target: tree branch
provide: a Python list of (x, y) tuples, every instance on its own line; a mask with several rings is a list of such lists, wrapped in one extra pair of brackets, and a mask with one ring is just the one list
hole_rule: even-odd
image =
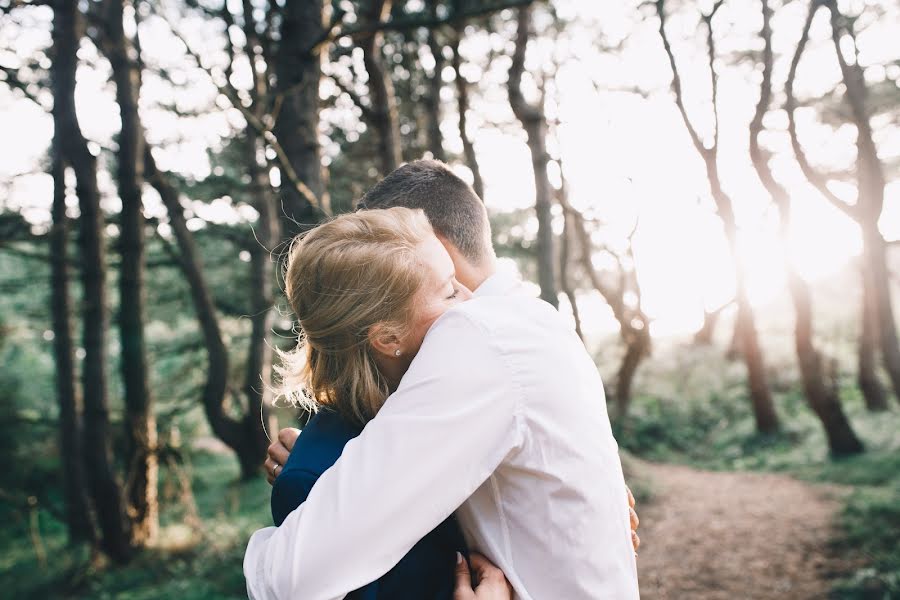
[(504, 0), (499, 2), (485, 3), (467, 11), (454, 12), (443, 18), (425, 14), (401, 19), (393, 19), (379, 23), (368, 22), (357, 26), (337, 29), (337, 23), (333, 22), (321, 39), (315, 41), (310, 47), (309, 52), (314, 52), (323, 44), (332, 42), (345, 37), (367, 36), (380, 31), (404, 31), (420, 28), (436, 28), (445, 25), (453, 25), (460, 24), (469, 19), (487, 16), (505, 9), (523, 7), (533, 4), (537, 0)]
[(187, 53), (194, 61), (199, 68), (204, 71), (220, 93), (228, 99), (232, 106), (240, 112), (250, 126), (260, 134), (275, 152), (281, 172), (301, 196), (305, 198), (310, 205), (326, 216), (330, 216), (330, 211), (322, 205), (316, 195), (298, 176), (283, 148), (270, 128), (266, 126), (264, 121), (243, 105), (234, 88), (230, 85), (224, 86), (217, 84), (211, 69), (204, 64), (200, 56), (192, 49), (178, 29), (163, 16), (172, 32), (183, 44)]
[(25, 98), (33, 102), (43, 110), (49, 111), (49, 108), (43, 105), (39, 98), (28, 89), (28, 84), (22, 81), (19, 75), (19, 70), (11, 67), (0, 65), (0, 70), (5, 76), (4, 82), (12, 89), (17, 89), (22, 92)]
[(785, 107), (788, 118), (788, 130), (793, 150), (797, 161), (805, 177), (822, 195), (829, 202), (839, 210), (854, 220), (858, 218), (857, 211), (855, 207), (846, 203), (829, 189), (827, 178), (813, 167), (809, 161), (797, 134), (795, 113), (797, 104), (793, 88), (797, 72), (802, 55), (808, 42), (811, 25), (817, 11), (822, 5), (821, 0), (811, 0), (808, 12), (796, 50), (792, 59), (785, 87), (786, 98)]
[(338, 88), (352, 100), (353, 104), (360, 109), (365, 120), (370, 122), (374, 117), (374, 112), (372, 108), (364, 103), (360, 95), (355, 92), (350, 86), (346, 84), (338, 77), (334, 75), (328, 75)]
[(656, 0), (655, 5), (656, 10), (659, 21), (659, 33), (672, 70), (672, 89), (675, 94), (675, 100), (683, 121), (687, 129), (692, 142), (697, 150), (702, 156), (706, 156), (709, 152), (703, 143), (687, 114), (683, 99), (683, 94), (681, 80), (676, 61), (665, 28), (665, 11), (664, 0)]

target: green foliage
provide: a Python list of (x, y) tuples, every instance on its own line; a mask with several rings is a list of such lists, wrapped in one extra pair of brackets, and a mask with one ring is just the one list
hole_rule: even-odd
[[(125, 568), (93, 563), (85, 547), (73, 548), (66, 546), (64, 526), (42, 507), (35, 508), (32, 522), (32, 515), (21, 507), (5, 503), (0, 504), (0, 517), (7, 525), (0, 533), (0, 584), (6, 597), (22, 598), (147, 599), (187, 598), (195, 600), (245, 598), (246, 594), (241, 565), (246, 542), (252, 531), (271, 522), (268, 504), (268, 485), (261, 479), (240, 484), (238, 465), (230, 454), (194, 452), (189, 470), (202, 525), (198, 530), (185, 525), (180, 504), (171, 500), (163, 503), (161, 536), (158, 547), (143, 553)], [(166, 478), (174, 475), (164, 468), (161, 489), (166, 490)], [(41, 550), (46, 557), (43, 563), (36, 557)]]

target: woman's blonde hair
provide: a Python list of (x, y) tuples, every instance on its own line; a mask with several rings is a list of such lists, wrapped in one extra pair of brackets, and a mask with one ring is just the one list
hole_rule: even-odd
[(282, 365), (275, 367), (280, 379), (280, 396), (313, 412), (323, 405), (332, 407), (351, 420), (363, 425), (375, 416), (390, 392), (387, 382), (377, 368), (369, 338), (372, 325), (380, 324), (382, 333), (403, 336), (410, 321), (414, 300), (426, 274), (415, 250), (433, 231), (423, 211), (404, 208), (391, 208), (344, 214), (294, 239), (285, 270), (285, 293), (300, 325), (299, 343), (295, 349), (280, 353)]

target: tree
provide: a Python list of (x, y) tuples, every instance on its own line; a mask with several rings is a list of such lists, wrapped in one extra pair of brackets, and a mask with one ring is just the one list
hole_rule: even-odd
[(117, 184), (122, 205), (118, 245), (121, 255), (119, 282), (120, 303), (118, 324), (121, 343), (121, 372), (124, 385), (127, 448), (126, 455), (126, 504), (131, 523), (132, 543), (142, 545), (154, 541), (158, 532), (158, 455), (156, 422), (153, 407), (153, 397), (149, 389), (144, 327), (144, 270), (145, 222), (142, 210), (143, 156), (144, 137), (138, 110), (141, 77), (138, 52), (139, 46), (128, 39), (124, 29), (124, 7), (127, 0), (107, 0), (105, 4), (103, 49), (111, 64), (121, 119), (117, 156)]
[(664, 0), (656, 0), (655, 7), (659, 22), (659, 33), (672, 70), (672, 86), (676, 104), (694, 147), (704, 163), (712, 197), (724, 229), (735, 268), (737, 315), (737, 329), (742, 348), (742, 357), (748, 369), (749, 392), (757, 429), (761, 433), (773, 433), (780, 427), (767, 380), (762, 352), (757, 335), (754, 315), (747, 292), (744, 270), (737, 255), (737, 227), (731, 199), (722, 187), (718, 164), (718, 141), (719, 131), (717, 102), (718, 78), (715, 66), (716, 55), (712, 22), (723, 0), (717, 0), (709, 14), (701, 14), (706, 32), (706, 42), (711, 83), (711, 99), (714, 129), (711, 144), (706, 146), (688, 116), (683, 99), (680, 75), (665, 27), (666, 17)]
[(81, 266), (83, 333), (82, 343), (85, 354), (82, 370), (82, 386), (84, 401), (83, 447), (85, 464), (90, 464), (86, 478), (100, 531), (100, 546), (113, 560), (126, 562), (133, 554), (130, 526), (124, 511), (121, 488), (113, 472), (110, 455), (109, 424), (107, 395), (106, 350), (107, 318), (105, 269), (104, 216), (100, 206), (96, 160), (89, 150), (77, 118), (74, 99), (77, 52), (83, 28), (77, 4), (60, 0), (54, 3), (53, 41), (54, 49), (54, 118), (60, 128), (55, 135), (60, 139), (65, 161), (72, 166), (76, 179), (76, 190), (80, 208), (79, 257)]
[(758, 176), (778, 210), (782, 250), (787, 271), (788, 287), (795, 312), (795, 348), (804, 391), (808, 404), (821, 421), (827, 437), (830, 450), (835, 455), (847, 455), (862, 452), (864, 447), (853, 430), (842, 408), (836, 389), (826, 382), (822, 355), (814, 344), (812, 303), (809, 287), (796, 269), (787, 251), (791, 214), (791, 195), (775, 179), (768, 163), (768, 156), (760, 144), (760, 135), (763, 130), (763, 119), (771, 104), (773, 60), (771, 20), (772, 12), (767, 0), (761, 0), (763, 20), (761, 35), (764, 44), (762, 81), (760, 89), (760, 96), (750, 127), (749, 149), (752, 163)]
[[(877, 407), (881, 404), (877, 390), (877, 381), (872, 368), (874, 357), (873, 347), (878, 343), (885, 369), (889, 375), (896, 397), (900, 400), (900, 344), (893, 312), (885, 241), (879, 229), (878, 223), (884, 206), (885, 174), (872, 134), (864, 73), (857, 59), (853, 21), (841, 13), (835, 0), (811, 0), (806, 20), (792, 60), (785, 89), (787, 98), (788, 127), (795, 156), (805, 176), (826, 200), (860, 225), (863, 242), (862, 268), (863, 286), (863, 317), (860, 347), (860, 385), (864, 392), (874, 394), (868, 400), (870, 406)], [(857, 195), (855, 204), (849, 204), (831, 191), (829, 178), (811, 164), (798, 137), (795, 114), (797, 102), (794, 92), (794, 85), (800, 61), (808, 41), (810, 28), (816, 13), (822, 6), (829, 10), (833, 42), (845, 90), (845, 101), (849, 105), (851, 118), (857, 133), (857, 152), (855, 168)], [(852, 61), (844, 55), (843, 41), (854, 51)]]
[(367, 85), (370, 104), (368, 116), (370, 123), (377, 132), (377, 149), (382, 175), (387, 175), (401, 165), (402, 159), (397, 101), (390, 76), (385, 67), (382, 53), (383, 37), (380, 26), (391, 13), (392, 0), (364, 0), (360, 16), (363, 24), (371, 29), (361, 34), (357, 42), (363, 53), (363, 60), (368, 77)]
[(543, 111), (543, 90), (540, 99), (537, 103), (528, 103), (522, 89), (522, 79), (525, 67), (525, 58), (531, 23), (531, 6), (526, 6), (518, 9), (516, 42), (508, 77), (508, 89), (510, 106), (526, 133), (528, 146), (531, 154), (535, 187), (535, 210), (538, 222), (537, 253), (538, 279), (541, 291), (541, 298), (558, 308), (558, 297), (554, 272), (555, 267), (551, 210), (552, 200), (552, 190), (547, 171), (549, 159), (546, 144), (548, 126)]
[(54, 337), (53, 342), (56, 371), (55, 381), (59, 411), (60, 454), (65, 506), (65, 518), (70, 543), (81, 541), (95, 542), (95, 535), (87, 496), (82, 447), (82, 402), (76, 383), (71, 299), (69, 289), (69, 219), (66, 213), (66, 163), (64, 157), (62, 133), (65, 127), (65, 95), (67, 85), (64, 61), (53, 59), (51, 71), (54, 102), (53, 114), (55, 131), (51, 149), (51, 172), (54, 184), (53, 202), (51, 210), (52, 225), (50, 233), (51, 287), (51, 309)]
[[(428, 148), (434, 159), (446, 162), (447, 158), (443, 146), (443, 138), (440, 128), (442, 117), (442, 106), (441, 93), (443, 86), (442, 74), (446, 61), (444, 54), (444, 46), (439, 42), (435, 28), (428, 28), (427, 33), (427, 44), (434, 62), (433, 70), (427, 77), (428, 91), (425, 97), (424, 107), (427, 123), (427, 130)], [(428, 0), (428, 10), (435, 19), (438, 15), (438, 0)]]
[(454, 83), (456, 92), (458, 119), (458, 128), (463, 147), (463, 153), (466, 163), (473, 175), (473, 188), (477, 195), (483, 200), (485, 191), (480, 169), (472, 138), (468, 130), (468, 114), (470, 106), (469, 91), (469, 84), (462, 73), (463, 60), (460, 51), (460, 41), (462, 37), (462, 26), (458, 25), (454, 27), (451, 45), (452, 59), (451, 63), (454, 73)]
[(609, 306), (620, 327), (620, 334), (625, 346), (625, 352), (618, 368), (614, 388), (613, 397), (616, 418), (626, 417), (631, 402), (633, 381), (639, 365), (651, 353), (650, 319), (641, 306), (641, 290), (635, 267), (632, 242), (637, 226), (637, 222), (627, 238), (627, 244), (623, 255), (604, 245), (601, 250), (612, 258), (616, 266), (615, 271), (604, 276), (594, 265), (594, 247), (587, 225), (588, 219), (563, 199), (563, 207), (567, 223), (572, 229), (580, 247), (580, 263), (591, 284), (601, 295)]

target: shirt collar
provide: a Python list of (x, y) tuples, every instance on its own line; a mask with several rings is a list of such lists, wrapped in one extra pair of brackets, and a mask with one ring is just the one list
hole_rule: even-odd
[(522, 282), (517, 273), (507, 271), (507, 270), (500, 269), (484, 281), (473, 293), (473, 297), (492, 296), (510, 295), (517, 292), (522, 287)]

